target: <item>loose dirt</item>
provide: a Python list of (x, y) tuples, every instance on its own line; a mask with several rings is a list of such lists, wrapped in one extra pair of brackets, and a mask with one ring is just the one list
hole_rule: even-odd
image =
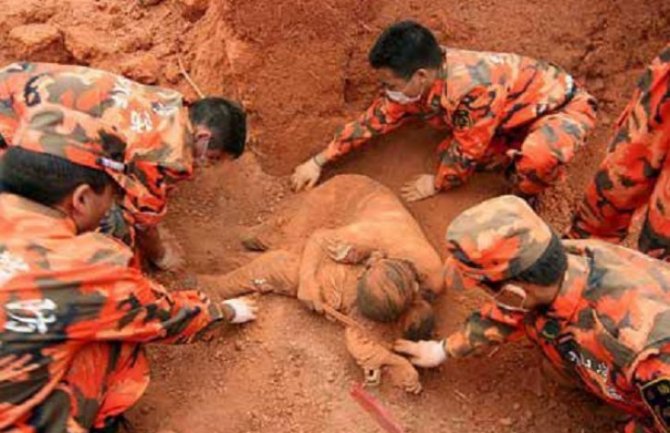
[[(397, 19), (415, 18), (430, 26), (446, 45), (484, 50), (517, 52), (554, 61), (571, 71), (602, 102), (599, 126), (571, 167), (568, 182), (542, 196), (541, 214), (560, 231), (602, 155), (613, 124), (633, 87), (636, 75), (670, 38), (670, 3), (664, 0), (524, 0), (365, 0), (23, 0), (0, 0), (0, 61), (21, 59), (80, 63), (123, 73), (136, 80), (177, 88), (190, 99), (196, 95), (179, 74), (178, 56), (205, 92), (241, 99), (250, 113), (252, 151), (238, 161), (202, 170), (194, 181), (180, 186), (172, 201), (167, 224), (180, 237), (189, 260), (189, 273), (217, 273), (231, 270), (254, 257), (241, 246), (240, 240), (298, 198), (289, 192), (287, 176), (294, 165), (324, 146), (338, 124), (364, 108), (376, 88), (365, 59), (367, 50), (380, 30)], [(312, 315), (291, 298), (265, 297), (258, 322), (242, 328), (227, 329), (211, 343), (179, 347), (154, 346), (149, 349), (154, 378), (145, 399), (129, 415), (136, 432), (168, 430), (184, 433), (303, 432), (379, 432), (379, 428), (348, 395), (351, 384), (362, 379), (360, 370), (348, 356), (339, 326)], [(605, 433), (613, 430), (619, 417), (586, 394), (563, 388), (541, 373), (541, 356), (525, 343), (516, 343), (479, 358), (448, 363), (435, 371), (422, 372), (423, 394), (412, 397), (385, 384), (375, 392), (408, 432), (490, 432)], [(410, 176), (431, 170), (440, 133), (417, 125), (378, 140), (352, 158), (340, 162), (327, 176), (345, 172), (366, 174), (395, 190)], [(468, 206), (506, 191), (500, 176), (484, 173), (462, 188), (409, 207), (438, 251), (443, 254), (442, 236), (450, 220)], [(437, 303), (439, 335), (447, 335), (482, 300), (474, 294), (450, 292)], [(163, 274), (157, 277), (175, 289), (188, 279), (188, 275)]]

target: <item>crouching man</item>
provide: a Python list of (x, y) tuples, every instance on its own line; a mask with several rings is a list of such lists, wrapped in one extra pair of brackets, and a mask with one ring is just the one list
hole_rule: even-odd
[(144, 343), (159, 342), (170, 344), (188, 343), (205, 338), (212, 329), (223, 323), (241, 323), (255, 319), (255, 305), (241, 298), (216, 304), (198, 291), (170, 292), (129, 266), (133, 253), (125, 244), (94, 231), (112, 205), (123, 182), (125, 143), (100, 121), (83, 113), (52, 106), (25, 113), (14, 137), (14, 143), (0, 159), (0, 359), (0, 432), (46, 432), (51, 433), (116, 432), (125, 411), (141, 397), (149, 382), (149, 365), (144, 353)]
[(440, 341), (398, 341), (394, 349), (409, 356), (412, 364), (431, 368), (450, 358), (464, 357), (481, 348), (524, 336), (534, 341), (553, 365), (585, 390), (631, 415), (631, 419), (624, 429), (626, 433), (668, 432), (670, 417), (670, 318), (670, 268), (664, 263), (632, 250), (595, 240), (561, 242), (553, 231), (531, 209), (523, 200), (512, 196), (503, 196), (483, 203), (466, 211), (454, 220), (447, 230), (447, 242), (451, 255), (447, 264), (447, 287), (480, 287), (492, 295), (492, 300), (468, 319), (461, 330)]

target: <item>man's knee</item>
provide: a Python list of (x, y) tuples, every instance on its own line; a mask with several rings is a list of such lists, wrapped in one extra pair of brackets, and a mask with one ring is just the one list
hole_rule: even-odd
[(658, 259), (667, 261), (670, 260), (670, 230), (667, 228), (659, 227), (655, 227), (647, 214), (640, 233), (638, 241), (638, 249), (642, 252), (650, 256)]
[(581, 131), (584, 136), (594, 128), (599, 107), (596, 98), (591, 95), (584, 90), (580, 90), (566, 106), (563, 111), (568, 121)]
[(565, 158), (558, 156), (555, 150), (545, 143), (522, 149), (521, 155), (512, 166), (510, 179), (518, 191), (523, 194), (531, 196), (539, 193), (562, 179), (565, 173)]
[(103, 428), (135, 404), (143, 394), (149, 382), (149, 371), (148, 364), (142, 345), (126, 343), (115, 342), (111, 343), (91, 343), (83, 347), (75, 357), (69, 370), (66, 375), (63, 386), (70, 392), (73, 402), (73, 416), (78, 423), (86, 428)]

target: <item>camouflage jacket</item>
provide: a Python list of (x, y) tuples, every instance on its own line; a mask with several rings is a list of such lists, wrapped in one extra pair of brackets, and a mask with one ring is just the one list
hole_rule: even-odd
[(436, 179), (436, 188), (443, 189), (462, 184), (478, 165), (487, 165), (500, 149), (494, 149), (490, 142), (496, 135), (529, 125), (536, 119), (561, 107), (571, 98), (575, 91), (575, 84), (572, 77), (561, 69), (549, 63), (513, 54), (481, 52), (447, 48), (443, 65), (433, 86), (420, 101), (407, 105), (397, 104), (381, 94), (358, 119), (343, 126), (328, 145), (326, 155), (330, 161), (364, 144), (371, 138), (391, 131), (413, 119), (420, 119), (437, 128), (450, 130), (451, 136), (438, 148), (439, 158)]
[(198, 291), (181, 291), (170, 293), (127, 265), (133, 254), (125, 245), (99, 233), (76, 234), (73, 221), (55, 210), (7, 193), (0, 195), (0, 354), (0, 431), (11, 425), (46, 398), (64, 376), (72, 360), (83, 346), (92, 341), (109, 341), (187, 343), (204, 336), (209, 327), (223, 319), (223, 311)]
[(667, 194), (670, 171), (668, 167), (670, 147), (670, 45), (669, 43), (644, 71), (638, 82), (632, 97), (616, 124), (616, 130), (607, 147), (607, 152), (594, 177), (586, 189), (585, 196), (574, 217), (568, 236), (573, 239), (594, 237), (612, 242), (620, 242), (627, 236), (635, 211), (648, 204), (647, 221), (640, 236), (640, 249), (657, 258), (670, 259), (670, 202)]
[(14, 136), (25, 117), (43, 104), (52, 109), (59, 106), (98, 119), (122, 136), (128, 145), (126, 153), (127, 175), (129, 181), (124, 184), (125, 196), (122, 204), (133, 224), (155, 225), (166, 212), (167, 179), (184, 179), (192, 174), (191, 127), (179, 93), (166, 89), (138, 84), (123, 77), (99, 70), (79, 66), (38, 63), (14, 63), (0, 70), (0, 133), (9, 146), (15, 142)]
[(634, 417), (626, 428), (626, 432), (667, 432), (670, 421), (670, 266), (635, 251), (596, 240), (564, 241), (569, 253), (568, 269), (558, 295), (552, 304), (544, 310), (535, 310), (529, 313), (511, 312), (491, 303), (472, 315), (461, 330), (448, 337), (446, 345), (449, 355), (455, 357), (464, 356), (479, 348), (521, 337), (525, 335), (537, 344), (552, 364), (606, 402), (627, 412)]

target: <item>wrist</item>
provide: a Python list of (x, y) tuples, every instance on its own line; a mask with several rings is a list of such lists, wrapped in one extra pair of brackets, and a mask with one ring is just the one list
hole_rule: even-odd
[(326, 156), (322, 153), (319, 153), (315, 155), (312, 159), (316, 165), (322, 168), (327, 164), (328, 160)]
[(224, 319), (227, 323), (232, 323), (235, 318), (236, 314), (235, 309), (230, 305), (224, 302), (225, 303), (221, 303), (221, 308)]

